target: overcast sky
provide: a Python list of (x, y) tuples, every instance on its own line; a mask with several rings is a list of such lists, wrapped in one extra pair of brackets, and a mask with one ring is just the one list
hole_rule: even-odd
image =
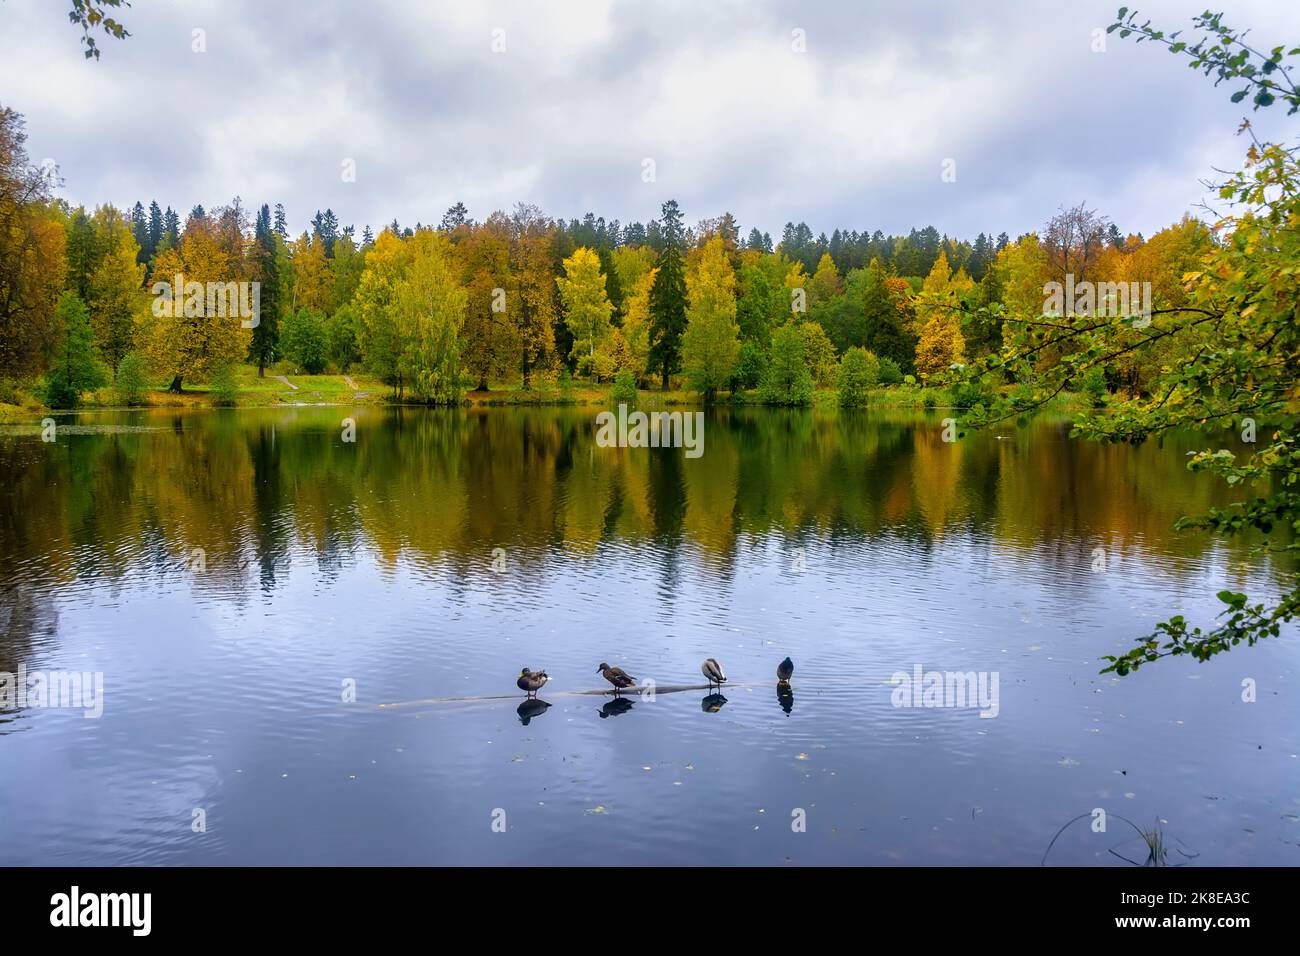
[[(1108, 36), (1105, 53), (1092, 52), (1093, 31), (1112, 21), (1117, 0), (902, 2), (652, 2), (648, 0), (272, 3), (267, 0), (137, 1), (121, 14), (133, 36), (120, 42), (100, 35), (101, 60), (82, 59), (79, 29), (66, 22), (67, 0), (0, 0), (0, 103), (26, 115), (32, 161), (56, 160), (72, 203), (158, 201), (184, 214), (193, 205), (284, 203), (294, 232), (328, 205), (344, 224), (435, 223), (459, 199), (476, 220), (525, 200), (566, 219), (589, 211), (625, 222), (655, 218), (664, 199), (678, 198), (689, 224), (725, 211), (778, 237), (783, 222), (805, 220), (817, 232), (837, 227), (898, 232), (930, 224), (953, 236), (1035, 230), (1061, 205), (1087, 201), (1125, 230), (1151, 233), (1195, 208), (1215, 167), (1235, 167), (1246, 145), (1234, 133), (1245, 109), (1165, 50)], [(1300, 43), (1300, 4), (1287, 0), (1221, 0), (1227, 23), (1252, 28), (1261, 47)], [(1166, 30), (1186, 27), (1205, 1), (1138, 4)], [(1300, 123), (1278, 107), (1257, 116), (1262, 131), (1294, 139)], [(205, 30), (206, 53), (193, 52), (195, 29)], [(944, 160), (955, 162), (956, 182), (942, 182)], [(346, 160), (355, 161), (355, 182), (343, 181)], [(645, 159), (654, 160), (654, 182), (644, 182)]]

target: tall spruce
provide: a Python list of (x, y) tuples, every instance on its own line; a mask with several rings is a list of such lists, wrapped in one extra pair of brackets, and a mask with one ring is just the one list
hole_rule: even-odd
[[(272, 223), (270, 207), (263, 203), (256, 217), (255, 234), (256, 250), (260, 272), (260, 311), (258, 324), (253, 328), (249, 356), (257, 362), (259, 377), (264, 377), (266, 365), (275, 362), (279, 333), (279, 295), (280, 285), (277, 258), (277, 234)], [(283, 210), (277, 204), (277, 216)]]
[(133, 235), (139, 249), (137, 262), (147, 264), (149, 260), (149, 235), (148, 222), (144, 206), (138, 200), (133, 207), (131, 217)]
[(681, 212), (675, 199), (663, 203), (659, 232), (660, 249), (657, 264), (658, 270), (650, 294), (650, 339), (649, 366), (660, 370), (662, 391), (669, 390), (669, 376), (680, 367), (681, 342), (686, 326), (686, 288), (684, 264), (686, 241)]

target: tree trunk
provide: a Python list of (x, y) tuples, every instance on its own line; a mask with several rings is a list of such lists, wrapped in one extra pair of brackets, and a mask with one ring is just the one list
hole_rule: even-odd
[(178, 373), (173, 379), (167, 390), (172, 393), (179, 394), (182, 392), (182, 376)]
[(669, 391), (669, 375), (666, 364), (665, 365), (662, 374), (661, 391), (665, 392)]
[(258, 378), (265, 378), (265, 357), (259, 354), (258, 367)]

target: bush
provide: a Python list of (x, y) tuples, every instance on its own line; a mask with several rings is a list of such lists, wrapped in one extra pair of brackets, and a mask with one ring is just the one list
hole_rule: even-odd
[(840, 362), (837, 383), (839, 391), (839, 402), (842, 407), (861, 407), (867, 403), (870, 388), (878, 382), (880, 363), (874, 354), (860, 347), (852, 347), (846, 351)]
[(767, 368), (767, 357), (762, 348), (755, 341), (745, 341), (741, 346), (736, 369), (733, 378), (733, 391), (740, 389), (748, 390), (759, 387)]
[(950, 390), (950, 403), (957, 408), (964, 411), (971, 409), (978, 405), (987, 405), (992, 396), (980, 381), (969, 381), (954, 384)]
[(838, 364), (834, 347), (823, 327), (816, 322), (808, 321), (800, 324), (799, 329), (803, 338), (804, 350), (804, 358), (810, 373), (817, 387), (829, 387), (834, 383), (838, 370)]
[(1093, 407), (1102, 407), (1105, 403), (1107, 395), (1107, 385), (1105, 371), (1101, 366), (1092, 366), (1084, 375), (1082, 379), (1082, 391), (1090, 400)]
[(635, 375), (629, 370), (623, 369), (616, 374), (611, 392), (611, 396), (614, 401), (622, 403), (632, 403), (636, 401), (638, 392)]
[(329, 335), (324, 317), (314, 310), (303, 308), (286, 316), (280, 326), (279, 349), (284, 358), (295, 365), (300, 373), (319, 374), (325, 369), (329, 354)]
[(813, 378), (805, 362), (805, 341), (801, 330), (793, 325), (787, 324), (773, 333), (770, 362), (762, 386), (763, 400), (769, 404), (788, 405), (807, 405), (812, 399), (815, 388)]
[(124, 356), (119, 364), (114, 388), (116, 401), (121, 404), (133, 407), (145, 405), (148, 389), (146, 366), (142, 357), (137, 352), (131, 352)]
[(903, 375), (899, 366), (892, 358), (886, 357), (879, 360), (879, 382), (884, 385), (897, 385), (902, 384), (904, 380)]
[(233, 363), (219, 368), (214, 372), (210, 384), (210, 392), (213, 397), (213, 404), (220, 407), (232, 407), (236, 405), (239, 393), (239, 389), (236, 377), (236, 367)]

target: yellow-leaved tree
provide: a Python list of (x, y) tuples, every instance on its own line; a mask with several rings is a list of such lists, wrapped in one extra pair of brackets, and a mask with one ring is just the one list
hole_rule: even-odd
[(565, 322), (574, 339), (571, 354), (576, 360), (579, 374), (590, 375), (593, 381), (612, 375), (614, 362), (610, 348), (612, 327), (610, 321), (613, 309), (607, 295), (605, 278), (597, 252), (585, 247), (580, 247), (562, 262), (566, 274), (557, 278), (556, 282), (565, 310)]
[(713, 401), (718, 389), (728, 382), (737, 362), (740, 346), (736, 318), (735, 277), (722, 237), (716, 236), (708, 241), (701, 250), (696, 267), (687, 273), (687, 324), (682, 341), (682, 357), (683, 369), (693, 388), (703, 394), (705, 401)]
[(145, 266), (137, 262), (139, 246), (129, 230), (120, 228), (113, 244), (91, 273), (87, 281), (88, 303), (95, 346), (101, 359), (110, 369), (115, 382), (120, 361), (132, 349), (136, 329), (149, 309), (149, 298), (143, 286)]
[(428, 228), (419, 230), (409, 242), (411, 247), (410, 261), (405, 274), (396, 284), (394, 300), (397, 330), (402, 342), (399, 367), (415, 398), (429, 404), (453, 404), (462, 400), (459, 336), (464, 323), (468, 294), (460, 283), (451, 243), (446, 235)]
[[(960, 326), (960, 314), (957, 308), (956, 296), (970, 288), (970, 279), (955, 284), (945, 253), (941, 251), (922, 285), (922, 297), (917, 300), (916, 319), (920, 331), (916, 354), (916, 370), (923, 379), (946, 369), (952, 364), (965, 362), (965, 343)], [(925, 296), (934, 296), (939, 301), (931, 301)]]
[(406, 244), (391, 229), (385, 229), (376, 239), (373, 247), (366, 256), (365, 266), (353, 299), (353, 307), (358, 317), (358, 346), (364, 367), (394, 389), (400, 400), (405, 386), (401, 364), (401, 342), (395, 311), (396, 289), (405, 272), (408, 259)]
[[(214, 289), (235, 281), (228, 255), (224, 252), (212, 223), (205, 219), (190, 219), (180, 244), (161, 253), (156, 259), (151, 280), (152, 304), (140, 317), (135, 338), (154, 373), (172, 377), (168, 390), (180, 393), (184, 380), (208, 380), (215, 371), (235, 365), (246, 356), (251, 338), (251, 328), (244, 328), (239, 308), (231, 308), (227, 293), (208, 294)], [(174, 288), (179, 275), (183, 288)]]
[(645, 377), (648, 366), (650, 347), (649, 339), (650, 317), (649, 303), (651, 290), (658, 270), (652, 267), (640, 274), (634, 285), (625, 285), (624, 315), (621, 335), (627, 349), (624, 363), (618, 366), (620, 370), (624, 368), (632, 372), (638, 382)]

